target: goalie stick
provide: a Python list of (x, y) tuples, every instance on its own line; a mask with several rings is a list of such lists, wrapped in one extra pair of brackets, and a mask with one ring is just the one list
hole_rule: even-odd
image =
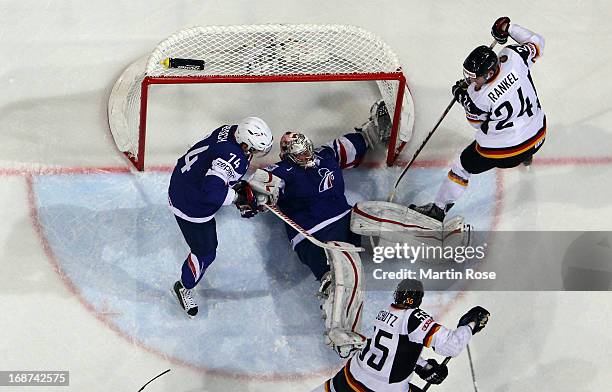
[[(446, 116), (456, 101), (457, 100), (453, 97), (452, 101), (449, 104), (432, 129), (424, 140), (421, 145), (416, 151), (411, 159), (407, 165), (403, 170), (398, 177), (392, 190), (389, 195), (388, 200), (390, 202), (392, 202), (396, 194), (397, 188), (400, 182), (406, 173), (429, 140), (435, 132), (442, 121)], [(495, 39), (488, 47), (492, 49), (497, 43)]]
[(366, 250), (361, 247), (336, 245), (331, 243), (325, 243), (317, 239), (309, 233), (281, 211), (276, 206), (272, 206), (265, 204), (264, 206), (270, 211), (290, 226), (295, 230), (301, 234), (308, 240), (314, 244), (322, 248), (332, 250), (354, 252), (360, 252)]

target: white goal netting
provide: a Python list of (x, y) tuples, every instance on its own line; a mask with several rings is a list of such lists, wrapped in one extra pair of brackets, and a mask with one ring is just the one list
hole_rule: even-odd
[[(139, 170), (143, 168), (146, 128), (147, 90), (149, 84), (216, 83), (235, 83), (368, 80), (375, 81), (394, 121), (394, 139), (389, 146), (390, 154), (400, 141), (408, 141), (411, 137), (413, 122), (413, 102), (408, 89), (404, 89), (405, 81), (399, 59), (388, 46), (374, 35), (360, 28), (346, 25), (299, 25), (278, 24), (272, 25), (218, 26), (196, 27), (183, 30), (162, 41), (151, 54), (130, 65), (116, 82), (110, 97), (108, 111), (110, 128), (119, 150), (127, 154)], [(162, 61), (168, 58), (200, 59), (205, 63), (203, 70), (189, 70), (163, 67)], [(397, 102), (402, 102), (401, 117), (394, 117)]]

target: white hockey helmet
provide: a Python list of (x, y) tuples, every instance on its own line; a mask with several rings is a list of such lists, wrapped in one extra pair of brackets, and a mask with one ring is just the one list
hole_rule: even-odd
[(257, 117), (246, 117), (239, 122), (235, 133), (235, 139), (239, 144), (243, 143), (247, 145), (250, 153), (254, 156), (265, 156), (271, 150), (273, 143), (273, 137), (272, 132), (267, 124), (261, 119)]
[(299, 165), (306, 168), (315, 166), (314, 157), (314, 150), (312, 141), (305, 135), (297, 132), (287, 131), (282, 137), (280, 141), (280, 158), (285, 159), (287, 158)]

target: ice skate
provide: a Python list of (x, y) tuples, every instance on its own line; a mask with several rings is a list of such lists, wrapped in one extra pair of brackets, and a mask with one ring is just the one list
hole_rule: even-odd
[(198, 307), (194, 300), (192, 296), (192, 290), (186, 289), (179, 280), (174, 285), (173, 290), (179, 302), (182, 307), (186, 312), (191, 319), (198, 314)]
[(437, 220), (442, 223), (446, 214), (444, 210), (436, 205), (435, 203), (429, 203), (422, 206), (417, 206), (414, 204), (409, 204), (409, 208), (415, 211), (432, 218)]

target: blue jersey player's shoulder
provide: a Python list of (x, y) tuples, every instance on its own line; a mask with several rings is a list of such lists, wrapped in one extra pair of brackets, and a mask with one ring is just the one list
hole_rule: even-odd
[(263, 168), (263, 170), (267, 171), (284, 180), (291, 176), (294, 170), (298, 165), (289, 160), (282, 160), (272, 164), (271, 164)]
[(247, 172), (249, 164), (249, 160), (242, 148), (235, 140), (233, 134), (237, 126), (225, 125), (215, 130), (208, 138), (211, 149), (211, 168), (205, 175), (215, 175), (221, 178), (229, 185), (237, 181)]
[(336, 160), (337, 156), (336, 152), (333, 148), (328, 145), (322, 145), (314, 150), (315, 155), (323, 159), (332, 159)]

